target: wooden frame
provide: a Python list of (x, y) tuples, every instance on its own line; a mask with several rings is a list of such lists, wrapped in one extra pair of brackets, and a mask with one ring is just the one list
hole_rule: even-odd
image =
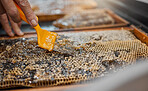
[(70, 89), (80, 87), (84, 87), (88, 85), (86, 84), (82, 84), (78, 85), (74, 85), (62, 86), (49, 87), (39, 88), (35, 88), (21, 89), (16, 89), (10, 91), (64, 91)]
[[(136, 37), (148, 46), (148, 38), (147, 34), (142, 31), (142, 30), (135, 27), (136, 26), (131, 25), (130, 27), (123, 27), (113, 28), (99, 29), (95, 29), (89, 30), (91, 29), (86, 30), (82, 30), (70, 31), (62, 31), (57, 33), (67, 33), (76, 32), (80, 32), (84, 31), (82, 32), (86, 31), (84, 32), (97, 31), (102, 31), (117, 30), (123, 30), (123, 29), (131, 31)], [(48, 90), (55, 91), (59, 91), (63, 90), (61, 91), (66, 90), (72, 88), (86, 86), (86, 84), (83, 84), (79, 85), (72, 85), (62, 86), (52, 87), (38, 88), (33, 88), (23, 89), (13, 90), (16, 91), (41, 91), (39, 90), (46, 91), (50, 91)], [(21, 38), (27, 37), (25, 38), (31, 37), (35, 37), (37, 36), (36, 33), (32, 32), (28, 32), (30, 33), (25, 33), (25, 35), (20, 37), (10, 37), (6, 36), (0, 37), (0, 40), (14, 39)]]
[[(71, 31), (72, 30), (78, 30), (82, 29), (80, 30), (85, 29), (93, 29), (108, 28), (119, 27), (123, 26), (121, 27), (126, 26), (131, 23), (129, 23), (129, 22), (119, 16), (109, 9), (101, 9), (99, 10), (104, 10), (106, 12), (114, 19), (115, 19), (115, 22), (117, 23), (113, 24), (104, 25), (92, 26), (89, 27), (85, 26), (87, 27), (75, 28), (70, 28)], [(39, 19), (39, 21), (43, 22), (48, 21), (53, 21), (57, 19), (59, 19), (65, 16), (64, 14), (60, 14), (58, 15), (38, 15)], [(69, 29), (59, 29), (56, 31), (60, 31), (69, 30)]]
[[(62, 33), (76, 32), (89, 31), (98, 31), (113, 30), (119, 30), (123, 29), (127, 30), (131, 30), (132, 33), (140, 40), (144, 43), (148, 45), (148, 34), (143, 31), (142, 30), (137, 28), (133, 25), (129, 26), (131, 27), (125, 27), (111, 28), (96, 29), (90, 29), (80, 30), (82, 29), (78, 30), (74, 30), (60, 31), (55, 31), (53, 32)], [(25, 32), (25, 35), (24, 36), (20, 36), (10, 37), (6, 35), (2, 35), (0, 36), (0, 40), (14, 39), (21, 38), (22, 38), (37, 37), (36, 32)]]
[(74, 30), (78, 30), (91, 29), (96, 29), (109, 28), (120, 27), (124, 27), (129, 25), (130, 23), (124, 19), (119, 16), (109, 9), (101, 9), (99, 10), (104, 10), (106, 12), (114, 19), (116, 23), (115, 24), (101, 25), (95, 26), (91, 26), (87, 27), (86, 25), (86, 27), (76, 28), (64, 29), (60, 29), (54, 31), (61, 31)]
[(142, 30), (137, 28), (133, 25), (130, 26), (133, 28), (133, 33), (140, 41), (141, 39), (141, 42), (145, 43), (148, 47), (148, 34), (143, 31)]
[(39, 19), (39, 22), (45, 22), (50, 21), (54, 21), (61, 18), (65, 16), (65, 14), (59, 14), (55, 15), (37, 15)]

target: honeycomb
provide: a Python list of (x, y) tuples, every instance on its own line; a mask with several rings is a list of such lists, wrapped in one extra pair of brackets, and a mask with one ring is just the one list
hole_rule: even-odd
[(71, 40), (72, 42), (73, 40), (75, 45), (80, 44), (87, 43), (93, 41), (105, 42), (110, 41), (118, 40), (120, 41), (133, 40), (137, 38), (132, 34), (132, 33), (127, 30), (122, 29), (120, 30), (113, 30), (105, 31), (101, 31), (97, 32), (99, 31), (88, 32), (84, 31), (86, 32), (75, 32), (74, 34), (72, 33), (67, 33), (66, 36), (69, 37), (70, 41)]
[(92, 10), (77, 11), (67, 15), (64, 17), (54, 22), (53, 25), (59, 28), (74, 28), (79, 27), (94, 26), (101, 25), (114, 24), (115, 22), (115, 20), (107, 13), (103, 10), (95, 9), (90, 9)]
[[(148, 47), (143, 43), (134, 37), (129, 31), (113, 30), (114, 34), (120, 33), (121, 32), (127, 34), (128, 34), (125, 39), (123, 37), (123, 40), (121, 35), (118, 41), (114, 35), (112, 39), (113, 40), (108, 40), (107, 41), (108, 37), (104, 37), (107, 35), (101, 35), (104, 41), (97, 40), (93, 41), (92, 39), (85, 40), (82, 44), (76, 43), (79, 39), (73, 38), (78, 34), (76, 33), (70, 33), (74, 35), (66, 34), (61, 34), (59, 35), (55, 44), (54, 51), (50, 52), (44, 49), (39, 48), (37, 44), (37, 39), (35, 38), (31, 38), (25, 39), (25, 38), (17, 40), (10, 46), (10, 44), (8, 48), (5, 44), (6, 48), (3, 52), (0, 53), (0, 88), (8, 88), (20, 86), (34, 87), (55, 86), (60, 85), (64, 85), (81, 82), (84, 81), (96, 78), (103, 76), (109, 72), (111, 70), (118, 71), (119, 68), (123, 68), (129, 65), (136, 63), (137, 60), (142, 58), (143, 59), (147, 59), (148, 57)], [(83, 38), (93, 36), (93, 31), (91, 35), (89, 31), (87, 35), (83, 35)], [(97, 33), (102, 34), (106, 32), (112, 32), (110, 31), (101, 31)], [(96, 39), (99, 36), (95, 36)], [(71, 40), (74, 39), (76, 40)]]
[(5, 51), (7, 46), (7, 48), (13, 45), (17, 42), (21, 40), (22, 40), (22, 41), (26, 39), (23, 38), (21, 39), (14, 39), (13, 41), (9, 40), (0, 40), (0, 53), (4, 51), (4, 49)]
[(31, 4), (32, 8), (37, 15), (52, 15), (63, 14), (67, 14), (71, 12), (76, 11), (80, 9), (88, 9), (95, 8), (97, 7), (97, 3), (93, 0), (41, 0), (43, 1), (37, 0), (29, 0), (30, 4)]

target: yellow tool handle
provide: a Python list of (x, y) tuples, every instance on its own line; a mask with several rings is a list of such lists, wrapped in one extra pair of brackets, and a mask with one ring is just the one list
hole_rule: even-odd
[[(20, 14), (21, 19), (25, 21), (25, 22), (29, 24), (29, 23), (25, 15), (19, 6), (14, 2)], [(38, 19), (37, 15), (36, 18)]]
[(28, 20), (27, 20), (25, 15), (19, 6), (14, 2), (20, 14), (21, 19), (25, 21), (25, 22), (29, 24)]

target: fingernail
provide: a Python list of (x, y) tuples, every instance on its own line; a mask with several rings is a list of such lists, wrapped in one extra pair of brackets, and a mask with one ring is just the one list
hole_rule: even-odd
[(24, 34), (21, 30), (19, 33), (20, 35), (24, 35)]
[(11, 32), (10, 31), (9, 36), (13, 37), (14, 35), (15, 34)]
[(31, 24), (33, 27), (37, 26), (37, 24), (36, 20), (32, 19), (34, 20), (31, 20)]

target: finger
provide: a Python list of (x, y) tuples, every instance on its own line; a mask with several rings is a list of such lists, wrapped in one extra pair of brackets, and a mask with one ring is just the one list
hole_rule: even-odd
[(12, 31), (10, 26), (9, 25), (8, 19), (6, 14), (1, 14), (0, 17), (0, 21), (4, 29), (9, 36), (13, 37), (14, 35), (14, 33)]
[(21, 20), (20, 15), (13, 1), (14, 0), (1, 0), (2, 4), (4, 7), (8, 15), (12, 18), (14, 22), (20, 22)]
[(18, 25), (21, 29), (22, 22), (22, 21), (18, 23)]
[(37, 26), (38, 22), (37, 18), (36, 17), (36, 16), (31, 8), (30, 4), (29, 4), (28, 0), (15, 0), (16, 2), (20, 7), (24, 13), (28, 21), (31, 25), (32, 26), (34, 27)]
[(20, 36), (24, 35), (24, 33), (23, 33), (18, 25), (18, 23), (15, 23), (11, 18), (10, 16), (9, 19), (9, 20), (11, 24), (13, 30), (16, 34)]
[(0, 15), (6, 13), (6, 12), (0, 0)]

